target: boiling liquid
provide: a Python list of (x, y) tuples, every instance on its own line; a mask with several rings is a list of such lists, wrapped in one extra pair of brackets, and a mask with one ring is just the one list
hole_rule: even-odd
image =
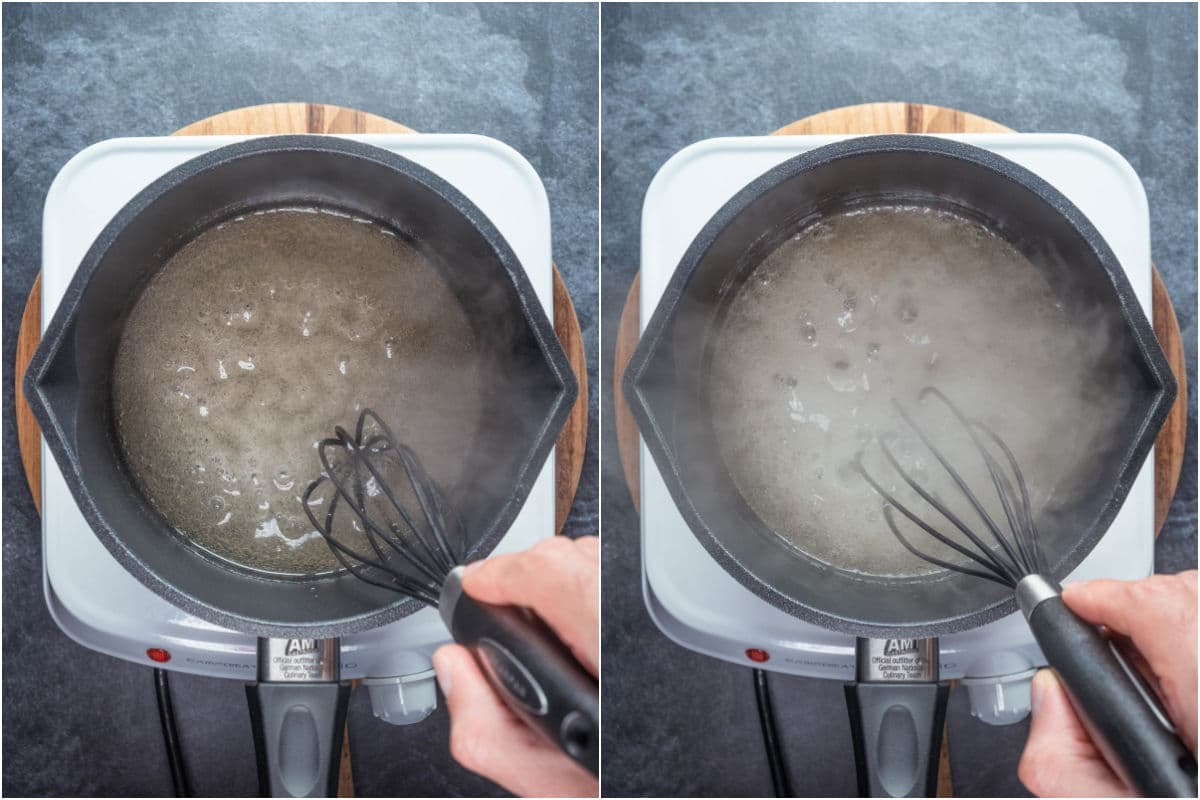
[[(1010, 244), (975, 222), (946, 211), (912, 207), (877, 207), (830, 217), (787, 240), (757, 266), (731, 302), (714, 345), (711, 398), (715, 431), (723, 460), (741, 493), (759, 516), (791, 545), (821, 561), (854, 572), (887, 576), (913, 576), (938, 570), (907, 552), (885, 525), (881, 499), (852, 465), (855, 454), (863, 452), (865, 466), (882, 484), (944, 531), (965, 539), (914, 494), (883, 458), (877, 437), (894, 434), (899, 461), (981, 533), (985, 527), (932, 456), (894, 412), (893, 397), (909, 409), (1000, 520), (1004, 519), (982, 461), (948, 410), (933, 401), (917, 402), (922, 388), (935, 385), (968, 414), (987, 422), (1012, 448), (1031, 489), (1034, 514), (1067, 501), (1082, 482), (1079, 469), (1100, 450), (1126, 407), (1124, 394), (1096, 384), (1109, 340), (1106, 331), (1073, 324), (1040, 271)], [(942, 558), (962, 562), (962, 558), (909, 523), (900, 524), (909, 541)]]
[(435, 268), (416, 248), (381, 226), (330, 210), (282, 209), (247, 215), (207, 230), (176, 253), (152, 279), (131, 312), (117, 353), (113, 386), (117, 434), (130, 471), (148, 500), (187, 538), (220, 557), (252, 569), (303, 575), (333, 568), (338, 564), (305, 515), (299, 498), (321, 471), (316, 444), (340, 425), (352, 431), (360, 408), (372, 407), (419, 456), (433, 478), (446, 487), (459, 479), (480, 419), (482, 404), (475, 337), (465, 313)]

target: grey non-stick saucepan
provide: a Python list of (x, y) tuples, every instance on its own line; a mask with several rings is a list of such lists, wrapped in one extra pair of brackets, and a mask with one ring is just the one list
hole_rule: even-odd
[[(493, 549), (517, 515), (574, 402), (578, 388), (563, 351), (514, 252), (486, 216), (460, 192), (430, 171), (387, 150), (334, 137), (282, 136), (255, 139), (216, 149), (176, 168), (141, 192), (114, 217), (87, 252), (30, 365), (24, 387), (45, 439), (87, 521), (113, 556), (146, 586), (191, 615), (259, 638), (259, 683), (248, 687), (263, 793), (317, 796), (334, 792), (349, 686), (338, 681), (338, 637), (395, 621), (423, 607), (418, 601), (363, 582), (345, 572), (307, 579), (274, 577), (231, 566), (194, 547), (141, 495), (125, 464), (114, 431), (111, 375), (125, 319), (149, 279), (182, 246), (213, 225), (258, 209), (314, 205), (377, 221), (419, 246), (440, 272), (471, 321), (482, 356), (494, 362), (496, 379), (484, 388), (485, 406), (475, 444), (452, 502), (470, 534), (468, 558), (481, 558)], [(581, 744), (579, 729), (572, 731), (575, 750), (596, 753), (598, 735)], [(385, 417), (402, 409), (375, 409)]]
[[(916, 579), (872, 576), (833, 567), (800, 554), (757, 515), (728, 473), (717, 445), (709, 401), (711, 344), (722, 313), (750, 273), (784, 238), (823, 216), (874, 203), (949, 209), (981, 222), (1017, 247), (1044, 274), (1073, 325), (1097, 325), (1097, 315), (1118, 332), (1110, 348), (1133, 410), (1119, 425), (1106, 453), (1080, 466), (1081, 498), (1042, 527), (1041, 543), (1054, 580), (1061, 580), (1090, 552), (1115, 517), (1174, 399), (1176, 386), (1164, 357), (1113, 252), (1087, 218), (1060, 193), (1033, 173), (989, 151), (949, 140), (917, 136), (871, 136), (826, 145), (784, 162), (747, 185), (708, 222), (683, 256), (625, 372), (623, 388), (641, 432), (675, 502), (697, 539), (727, 572), (759, 597), (801, 620), (858, 637), (858, 679), (847, 688), (862, 793), (913, 796), (934, 793), (947, 684), (938, 680), (937, 635), (965, 631), (1016, 611), (1013, 590), (944, 569)], [(1161, 723), (1153, 707), (1107, 652), (1046, 644), (1069, 642), (1072, 629), (1064, 617), (1060, 626), (1037, 632), (1045, 654), (1112, 756), (1112, 764), (1136, 788), (1150, 795), (1196, 794), (1196, 772), (1190, 752)], [(872, 666), (881, 659), (898, 666), (882, 676)], [(807, 491), (798, 475), (794, 491)]]

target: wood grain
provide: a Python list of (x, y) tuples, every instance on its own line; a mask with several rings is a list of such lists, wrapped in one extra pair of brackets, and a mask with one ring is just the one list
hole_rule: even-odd
[(41, 514), (41, 442), (39, 430), (23, 391), (22, 379), (40, 340), (42, 281), (40, 271), (35, 279), (24, 310), (18, 334), (15, 359), (15, 409), (19, 448), (26, 477), (36, 509)]
[(586, 356), (580, 328), (572, 300), (559, 272), (556, 268), (553, 273), (554, 319), (555, 331), (567, 355), (578, 381), (578, 396), (566, 423), (556, 442), (556, 530), (561, 532), (569, 515), (582, 473), (587, 434), (588, 392), (586, 377)]
[(1187, 392), (1186, 360), (1180, 330), (1173, 306), (1159, 273), (1155, 267), (1152, 277), (1153, 328), (1176, 378), (1178, 387), (1177, 397), (1155, 442), (1155, 531), (1157, 536), (1166, 521), (1181, 473), (1187, 437)]
[[(950, 753), (950, 733), (947, 719), (943, 724), (943, 729), (939, 757), (938, 775), (936, 793), (936, 797), (953, 797), (953, 780)], [(951, 681), (951, 692), (958, 681)]]
[(640, 510), (640, 465), (639, 432), (621, 387), (624, 371), (632, 356), (640, 337), (640, 273), (635, 275), (623, 308), (618, 328), (614, 359), (614, 414), (618, 444), (618, 451), (626, 481), (635, 509)]
[(362, 111), (329, 105), (301, 103), (274, 103), (247, 107), (229, 111), (195, 122), (176, 131), (173, 135), (263, 135), (293, 133), (343, 134), (360, 133), (416, 133), (413, 129), (388, 119)]
[[(353, 778), (353, 771), (348, 719), (344, 724), (342, 744), (339, 766), (337, 797), (355, 797)], [(357, 689), (358, 681), (352, 681), (353, 686)]]
[[(908, 103), (871, 103), (830, 110), (799, 120), (774, 131), (774, 135), (810, 135), (908, 133), (1012, 133), (1012, 129), (973, 114), (937, 106)], [(1186, 364), (1180, 331), (1173, 307), (1157, 268), (1152, 268), (1152, 301), (1154, 330), (1179, 385), (1178, 397), (1155, 443), (1155, 534), (1161, 531), (1180, 477), (1187, 432), (1187, 393)], [(619, 451), (627, 486), (635, 506), (639, 507), (639, 439), (635, 423), (620, 391), (620, 380), (636, 345), (639, 334), (639, 281), (636, 275), (629, 291), (619, 324), (614, 360), (614, 408)]]
[[(369, 113), (337, 106), (299, 103), (277, 103), (236, 109), (190, 124), (176, 131), (173, 135), (263, 135), (293, 133), (416, 133), (412, 128)], [(558, 268), (553, 268), (554, 326), (580, 386), (578, 399), (556, 443), (556, 532), (562, 532), (582, 475), (587, 433), (587, 384), (586, 353), (576, 312)], [(22, 460), (34, 501), (40, 513), (41, 493), (40, 433), (20, 387), (20, 381), (40, 339), (41, 278), (39, 274), (26, 304), (19, 332), (15, 369), (17, 392), (15, 407)]]
[(847, 134), (921, 133), (1008, 133), (1013, 131), (998, 123), (970, 113), (938, 106), (912, 103), (884, 102), (850, 106), (822, 112), (796, 121), (774, 131), (771, 135), (824, 135)]

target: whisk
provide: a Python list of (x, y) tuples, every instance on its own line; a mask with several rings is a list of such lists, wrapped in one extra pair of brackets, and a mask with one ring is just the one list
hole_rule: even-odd
[[(856, 457), (855, 468), (885, 501), (883, 516), (891, 532), (908, 551), (931, 564), (1004, 585), (1015, 590), (1024, 577), (1048, 573), (1031, 508), (1028, 488), (1013, 452), (993, 430), (978, 419), (968, 419), (938, 388), (926, 387), (919, 396), (922, 401), (931, 396), (937, 398), (957, 420), (982, 458), (1000, 502), (1007, 525), (1007, 535), (960, 473), (948, 460), (926, 432), (897, 400), (892, 402), (900, 416), (934, 457), (981, 519), (991, 539), (999, 547), (989, 547), (985, 540), (934, 494), (921, 485), (901, 464), (887, 438), (880, 438), (879, 443), (887, 462), (910, 488), (955, 528), (975, 549), (970, 549), (928, 523), (884, 487), (864, 468), (862, 451)], [(977, 569), (949, 562), (915, 547), (896, 524), (896, 511), (918, 528), (982, 568)]]
[(323, 472), (306, 490), (301, 499), (308, 518), (346, 570), (366, 583), (411, 597), (437, 609), (455, 640), (472, 651), (497, 692), (518, 716), (594, 774), (598, 768), (598, 685), (548, 627), (527, 610), (478, 602), (462, 591), (462, 564), (470, 543), (464, 523), (412, 449), (398, 440), (380, 416), (370, 409), (362, 409), (352, 434), (340, 426), (317, 446)]
[[(920, 402), (933, 398), (948, 411), (982, 460), (1003, 515), (990, 513), (981, 498), (929, 434), (898, 401), (892, 401), (901, 418), (934, 459), (981, 522), (983, 530), (971, 526), (900, 462), (888, 436), (878, 439), (886, 463), (937, 516), (929, 519), (901, 500), (865, 468), (861, 451), (855, 458), (856, 469), (884, 501), (883, 516), (890, 530), (907, 551), (931, 564), (1008, 587), (1015, 592), (1016, 600), (1050, 666), (1055, 670), (1094, 741), (1112, 768), (1132, 787), (1145, 796), (1197, 796), (1196, 762), (1176, 733), (1152, 690), (1101, 631), (1075, 615), (1063, 602), (1042, 548), (1027, 484), (1014, 452), (990, 426), (965, 414), (939, 389), (927, 386), (920, 394)], [(967, 559), (968, 564), (950, 562), (919, 547), (902, 530), (899, 518)]]

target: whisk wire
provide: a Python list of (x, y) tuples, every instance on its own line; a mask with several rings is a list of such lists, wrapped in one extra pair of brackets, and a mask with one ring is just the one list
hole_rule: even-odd
[[(442, 582), (458, 562), (458, 552), (451, 534), (466, 542), (462, 522), (447, 506), (438, 488), (413, 451), (397, 441), (386, 423), (371, 409), (361, 411), (352, 434), (338, 425), (333, 437), (318, 441), (317, 450), (324, 473), (307, 487), (301, 501), (310, 522), (327, 543), (340, 565), (352, 574), (370, 585), (404, 593), (436, 607)], [(365, 539), (370, 553), (343, 542), (336, 523), (339, 510), (350, 514), (351, 525)], [(315, 494), (328, 483), (334, 490), (323, 516), (314, 510)], [(402, 490), (390, 482), (386, 464), (398, 465), (408, 485)], [(411, 506), (401, 495), (410, 495), (417, 508)], [(335, 464), (334, 453), (342, 456)]]
[[(926, 387), (919, 396), (923, 399), (930, 395), (936, 396), (955, 416), (967, 431), (976, 447), (983, 457), (1009, 521), (1015, 543), (1022, 558), (1017, 561), (1017, 580), (1030, 573), (1043, 573), (1043, 564), (1027, 486), (1014, 454), (997, 433), (979, 419), (970, 419), (941, 391), (934, 387)], [(1004, 455), (1013, 479), (1010, 483), (999, 462), (980, 439), (978, 433), (983, 433)], [(1019, 492), (1021, 502), (1020, 509), (1016, 505), (1016, 496)]]
[(1025, 550), (1030, 554), (1028, 565), (1032, 573), (1041, 574), (1046, 573), (1046, 562), (1039, 543), (1039, 538), (1033, 516), (1028, 488), (1014, 454), (1005, 442), (989, 427), (980, 421), (974, 420), (973, 425), (991, 440), (994, 445), (1003, 453), (1015, 480), (1021, 503), (1017, 518), (1021, 524), (1013, 527), (1019, 542), (1024, 538)]
[[(370, 475), (377, 494), (382, 493), (387, 499), (407, 528), (407, 532), (393, 519), (386, 519), (387, 528), (393, 533), (394, 537), (387, 537), (366, 512), (368, 502), (366, 497), (361, 497), (357, 508), (365, 519), (370, 521), (372, 533), (381, 537), (384, 543), (398, 554), (404, 557), (433, 580), (437, 580), (439, 563), (436, 555), (423, 535), (421, 527), (412, 519), (372, 461), (368, 458), (364, 458), (361, 465)], [(429, 566), (429, 562), (416, 557), (401, 544), (415, 546), (421, 550), (420, 554), (434, 563), (435, 567)]]
[[(991, 581), (1009, 587), (1008, 581), (997, 577), (994, 573), (977, 570), (971, 568), (953, 564), (930, 554), (923, 552), (910, 543), (906, 537), (901, 533), (892, 513), (894, 509), (889, 506), (884, 509), (884, 516), (889, 528), (894, 535), (907, 550), (922, 559), (941, 567)], [(947, 544), (985, 567), (989, 566), (972, 553), (953, 542), (945, 539), (938, 533), (920, 524), (928, 531)]]
[(456, 561), (455, 549), (445, 534), (447, 523), (440, 496), (433, 481), (420, 463), (411, 449), (403, 445), (396, 445), (395, 456), (405, 471), (424, 516), (430, 523), (428, 527), (431, 541), (427, 543), (431, 557), (438, 561), (445, 571), (452, 569)]
[[(385, 570), (390, 556), (379, 546), (381, 542), (433, 582), (438, 583), (438, 576), (428, 566), (391, 540), (367, 512), (367, 481), (362, 480), (362, 469), (371, 467), (370, 459), (361, 454), (365, 452), (358, 437), (352, 439), (345, 429), (340, 426), (334, 428), (335, 438), (323, 440), (318, 449), (320, 460), (331, 483), (362, 524), (362, 533), (379, 561), (378, 569)], [(350, 457), (349, 469), (338, 469), (331, 461), (328, 452), (333, 449), (346, 451)], [(339, 478), (347, 470), (353, 477), (353, 482), (348, 486)]]
[[(893, 404), (901, 416), (939, 463), (971, 505), (1007, 558), (1005, 565), (1011, 568), (1008, 572), (1010, 576), (1020, 572), (1018, 557), (1004, 537), (996, 523), (961, 475), (951, 464), (926, 433), (897, 401), (893, 400)], [(928, 393), (933, 393), (947, 402), (952, 412), (966, 425), (966, 421), (940, 391), (929, 387), (921, 393), (922, 400)], [(968, 534), (974, 543), (988, 550), (973, 534)], [(934, 505), (940, 512), (945, 513), (939, 503)], [(966, 533), (968, 529), (958, 526)], [(923, 498), (927, 494), (922, 492)]]
[(443, 504), (436, 486), (411, 448), (397, 442), (390, 429), (375, 413), (367, 409), (360, 420), (360, 429), (363, 419), (369, 414), (383, 431), (371, 439), (380, 453), (390, 453), (393, 461), (403, 469), (423, 515), (428, 523), (429, 539), (391, 492), (388, 484), (368, 460), (367, 464), (377, 482), (416, 537), (428, 556), (445, 572), (452, 569), (457, 559), (455, 549), (445, 534), (446, 522)]
[(1031, 557), (1025, 545), (1025, 538), (1022, 532), (1023, 526), (1017, 515), (1015, 490), (1011, 482), (996, 459), (979, 440), (975, 431), (971, 429), (971, 436), (980, 450), (983, 460), (991, 478), (999, 500), (1013, 536), (1020, 559), (1019, 564), (1030, 564)]
[[(322, 526), (312, 511), (310, 503), (311, 497), (323, 484), (331, 482), (322, 476), (310, 484), (303, 497), (303, 505), (312, 525), (323, 537), (340, 564), (357, 577), (367, 583), (386, 589), (395, 589), (397, 585), (402, 586), (405, 592), (426, 602), (436, 605), (437, 596), (429, 586), (413, 580), (381, 563), (375, 568), (389, 575), (395, 583), (389, 584), (376, 580), (365, 566), (367, 559), (348, 546), (334, 538), (332, 534), (333, 521), (337, 506), (342, 499), (336, 492), (332, 498)], [(348, 554), (353, 560), (347, 559)]]
[[(424, 564), (402, 548), (397, 547), (389, 537), (382, 532), (360, 505), (355, 503), (346, 487), (336, 479), (330, 478), (329, 482), (335, 487), (335, 493), (326, 527), (318, 529), (341, 563), (357, 575), (375, 585), (385, 588), (396, 588), (365, 577), (366, 567), (385, 573), (408, 593), (418, 596), (432, 595), (436, 596), (440, 578)], [(362, 532), (375, 555), (375, 560), (351, 548), (335, 536), (332, 521), (337, 501), (343, 501), (362, 524)], [(416, 578), (399, 571), (392, 566), (392, 557), (382, 549), (381, 543), (386, 546), (421, 575)], [(362, 497), (360, 480), (355, 485), (357, 497)], [(348, 555), (358, 562), (350, 565), (342, 554)], [(420, 581), (422, 575), (427, 581)]]
[[(940, 531), (889, 491), (866, 470), (861, 452), (854, 458), (857, 470), (884, 501), (884, 517), (891, 532), (906, 550), (927, 562), (943, 568), (1013, 587), (1027, 574), (1044, 573), (1045, 562), (1033, 518), (1028, 488), (1013, 452), (993, 430), (978, 419), (968, 418), (942, 391), (928, 386), (919, 395), (921, 401), (933, 395), (954, 415), (973, 444), (987, 470), (1009, 530), (1008, 537), (963, 477), (932, 439), (899, 402), (893, 400), (893, 404), (902, 419), (941, 466), (984, 523), (998, 547), (991, 546), (934, 494), (928, 490), (905, 469), (884, 437), (878, 442), (888, 464), (919, 497), (966, 537), (973, 549)], [(980, 567), (982, 571), (960, 563), (953, 563), (918, 548), (900, 530), (895, 511), (935, 539)]]
[[(995, 433), (978, 419), (970, 419), (941, 391), (934, 387), (927, 387), (920, 393), (921, 400), (930, 395), (936, 396), (954, 415), (967, 432), (983, 459), (1002, 505), (1021, 558), (1017, 558), (1006, 545), (1004, 550), (1014, 557), (1018, 570), (1017, 580), (1028, 572), (1034, 562), (1026, 541), (1026, 527), (1032, 528), (1032, 515), (1029, 511), (1028, 494), (1018, 465), (1011, 451)], [(1015, 492), (1011, 483), (998, 462), (979, 437), (978, 431), (984, 432), (1005, 454), (1010, 467), (1022, 491), (1024, 516), (1017, 514), (1015, 507)], [(993, 533), (999, 537), (998, 528), (992, 527)], [(999, 540), (1003, 546), (1006, 541), (1000, 536)]]
[(893, 533), (906, 548), (923, 559), (946, 567), (944, 562), (915, 548), (900, 532), (890, 512), (896, 509), (911, 522), (942, 543), (983, 567), (1008, 577), (1008, 568), (994, 558), (991, 550), (983, 546), (982, 542), (948, 509), (943, 506), (907, 475), (882, 441), (881, 446), (892, 465), (918, 494), (937, 509), (970, 538), (980, 549), (979, 553), (974, 552), (934, 528), (891, 493), (886, 490), (871, 476), (862, 463), (861, 453), (855, 460), (857, 470), (885, 501), (884, 515)]
[[(881, 448), (892, 467), (900, 474), (902, 478), (917, 494), (957, 528), (978, 548), (978, 552), (988, 561), (992, 569), (1009, 578), (1012, 574), (1012, 565), (1001, 557), (1004, 555), (987, 546), (977, 534), (957, 515), (934, 495), (923, 488), (901, 465), (895, 455), (885, 442), (881, 442)], [(938, 535), (939, 540), (955, 546), (946, 536)], [(924, 526), (928, 531), (928, 526)]]

